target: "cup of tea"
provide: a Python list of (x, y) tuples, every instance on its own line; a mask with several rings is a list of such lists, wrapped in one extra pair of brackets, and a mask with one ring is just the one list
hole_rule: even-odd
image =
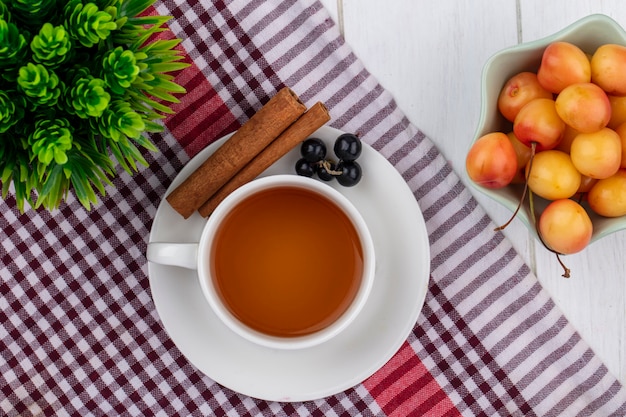
[(339, 334), (356, 318), (365, 304), (373, 286), (375, 263), (374, 245), (366, 223), (354, 205), (340, 192), (317, 180), (295, 175), (275, 175), (256, 179), (240, 187), (223, 200), (206, 221), (199, 243), (150, 242), (146, 255), (150, 262), (195, 269), (204, 295), (212, 310), (228, 328), (248, 340), (269, 348), (292, 349), (307, 348), (324, 342)]

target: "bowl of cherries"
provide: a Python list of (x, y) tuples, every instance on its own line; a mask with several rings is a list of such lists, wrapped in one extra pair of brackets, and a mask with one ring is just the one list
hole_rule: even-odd
[(333, 150), (336, 160), (330, 157), (325, 142), (319, 138), (311, 137), (302, 142), (300, 149), (301, 158), (296, 162), (295, 169), (298, 175), (309, 177), (316, 177), (323, 181), (329, 182), (335, 180), (341, 185), (347, 187), (355, 186), (361, 180), (362, 174), (362, 170), (357, 160), (361, 154), (362, 150), (362, 144), (360, 139), (355, 134), (349, 133), (345, 133), (338, 136), (334, 143)]
[[(519, 218), (534, 236), (563, 263), (559, 256), (579, 252), (591, 243), (607, 235), (626, 228), (626, 76), (626, 32), (614, 21), (605, 15), (591, 15), (546, 38), (514, 46), (497, 53), (488, 60), (483, 69), (481, 94), (482, 103), (479, 123), (466, 157), (466, 171), (470, 185), (511, 210), (511, 219), (497, 229), (502, 229), (514, 218)], [(564, 264), (565, 276), (570, 276)]]

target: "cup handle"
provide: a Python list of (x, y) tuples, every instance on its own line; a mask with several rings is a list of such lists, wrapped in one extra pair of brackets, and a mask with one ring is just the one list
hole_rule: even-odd
[(188, 269), (197, 270), (198, 243), (180, 243), (158, 242), (152, 242), (148, 244), (146, 255), (148, 261), (164, 265), (176, 266)]

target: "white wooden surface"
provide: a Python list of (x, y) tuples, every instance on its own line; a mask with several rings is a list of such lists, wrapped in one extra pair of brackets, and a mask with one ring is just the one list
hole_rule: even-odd
[[(545, 37), (589, 14), (604, 13), (626, 27), (626, 9), (622, 0), (498, 0), (475, 0), (462, 2), (455, 0), (396, 0), (385, 2), (378, 0), (321, 0), (342, 30), (347, 41), (368, 69), (393, 96), (410, 120), (434, 141), (459, 175), (467, 182), (464, 170), (465, 155), (477, 124), (480, 106), (479, 90), (482, 66), (491, 55), (499, 50), (519, 43)], [(557, 260), (529, 235), (517, 220), (505, 230), (506, 234), (570, 321), (610, 370), (622, 383), (626, 384), (626, 232), (620, 232), (590, 246), (582, 252), (563, 258), (572, 271), (571, 279), (563, 279)], [(473, 193), (497, 225), (509, 219), (510, 213), (483, 196)]]

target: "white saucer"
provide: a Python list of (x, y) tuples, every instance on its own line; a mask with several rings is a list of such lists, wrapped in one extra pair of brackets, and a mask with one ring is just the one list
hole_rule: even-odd
[[(359, 161), (363, 169), (363, 178), (356, 187), (343, 188), (334, 181), (330, 184), (350, 199), (361, 212), (369, 227), (374, 241), (377, 261), (374, 287), (362, 314), (340, 335), (321, 345), (304, 350), (286, 351), (261, 347), (242, 338), (224, 326), (213, 313), (204, 299), (194, 271), (149, 262), (148, 267), (150, 285), (155, 306), (168, 334), (186, 358), (202, 372), (223, 386), (248, 396), (271, 401), (291, 402), (318, 399), (344, 391), (362, 382), (384, 365), (399, 349), (412, 330), (425, 300), (430, 272), (429, 242), (423, 216), (406, 182), (390, 163), (371, 147), (365, 145)], [(205, 219), (196, 213), (185, 221), (164, 199), (156, 212), (149, 241), (198, 242)], [(170, 185), (166, 196), (209, 156), (227, 138), (223, 138), (206, 148), (189, 162)], [(298, 146), (261, 175), (295, 173), (294, 164), (300, 156)], [(335, 138), (343, 132), (329, 127), (323, 127), (314, 134), (326, 142), (330, 157)]]

